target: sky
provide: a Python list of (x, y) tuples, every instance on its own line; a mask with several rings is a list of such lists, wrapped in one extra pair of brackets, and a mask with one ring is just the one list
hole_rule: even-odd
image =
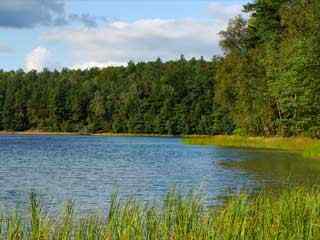
[(28, 71), (34, 70), (41, 71), (45, 68), (52, 70), (65, 68), (80, 69), (124, 65), (129, 61), (137, 62), (154, 60), (159, 57), (165, 61), (179, 58), (183, 54), (186, 58), (197, 57), (202, 57), (209, 59), (222, 53), (219, 44), (219, 31), (224, 30), (227, 26), (229, 19), (241, 13), (242, 5), (248, 1), (240, 0), (88, 0), (0, 0), (0, 68), (7, 71), (21, 69)]

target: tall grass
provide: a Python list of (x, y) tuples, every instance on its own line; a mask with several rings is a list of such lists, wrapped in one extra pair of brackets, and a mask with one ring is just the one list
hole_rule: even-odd
[(194, 193), (184, 196), (174, 191), (169, 192), (161, 203), (155, 204), (142, 203), (133, 199), (125, 201), (120, 201), (115, 194), (110, 204), (108, 213), (105, 217), (96, 215), (78, 218), (73, 211), (73, 205), (68, 203), (60, 216), (49, 218), (41, 209), (39, 202), (35, 196), (31, 194), (29, 217), (23, 217), (16, 213), (9, 216), (3, 216), (0, 225), (0, 238), (13, 240), (17, 239), (22, 240), (26, 239), (31, 240), (50, 239), (65, 240), (69, 239), (80, 240), (125, 240), (129, 239), (140, 240), (165, 239), (169, 240), (176, 239), (186, 240), (207, 239), (302, 239), (320, 239), (320, 193), (317, 189), (307, 190), (303, 188), (284, 191), (277, 196), (263, 193), (258, 196), (251, 198), (246, 195), (240, 195), (228, 200), (223, 206), (215, 208), (208, 207), (204, 204), (201, 196)]
[(231, 136), (221, 135), (216, 136), (192, 137), (187, 137), (183, 139), (183, 142), (187, 144), (206, 145), (214, 145), (224, 147), (256, 148), (263, 149), (283, 150), (290, 151), (301, 152), (303, 156), (308, 157), (320, 157), (320, 141), (314, 139), (302, 137), (287, 138), (279, 137), (249, 137), (233, 135)]

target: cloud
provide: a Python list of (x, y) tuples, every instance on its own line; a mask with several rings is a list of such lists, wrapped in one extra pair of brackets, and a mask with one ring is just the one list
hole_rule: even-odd
[[(69, 28), (53, 30), (44, 34), (45, 41), (60, 43), (65, 45), (71, 59), (71, 66), (76, 66), (83, 69), (83, 68), (95, 66), (107, 66), (111, 63), (125, 63), (131, 60), (136, 62), (153, 60), (159, 57), (164, 60), (177, 59), (182, 53), (186, 58), (203, 56), (208, 59), (221, 53), (219, 42), (220, 38), (218, 34), (220, 31), (227, 27), (229, 19), (241, 13), (242, 4), (229, 4), (218, 2), (213, 2), (208, 5), (207, 10), (211, 19), (207, 21), (203, 21), (192, 19), (143, 19), (131, 22), (125, 21), (107, 21), (95, 28)], [(81, 21), (88, 21), (87, 25), (94, 25), (95, 19), (89, 16), (81, 15)], [(74, 20), (80, 19), (80, 16), (75, 16)]]
[(70, 14), (69, 16), (69, 20), (73, 22), (79, 22), (83, 24), (84, 26), (89, 27), (97, 27), (98, 25), (97, 20), (98, 22), (98, 18), (94, 16), (87, 14), (80, 14), (82, 15), (76, 14)]
[(5, 44), (4, 44), (0, 42), (0, 54), (10, 54), (14, 52), (14, 50), (10, 47)]
[(62, 0), (0, 0), (0, 26), (4, 27), (19, 28), (29, 28), (34, 27), (38, 25), (56, 25), (65, 23), (65, 2)]
[(57, 26), (68, 25), (74, 22), (79, 22), (87, 27), (93, 27), (97, 26), (98, 21), (103, 19), (102, 18), (89, 15), (90, 14), (67, 14), (66, 9), (66, 0), (0, 0), (0, 27), (13, 28), (32, 28), (38, 26)]
[(25, 70), (28, 71), (36, 70), (37, 71), (41, 71), (45, 68), (52, 69), (50, 70), (58, 68), (57, 64), (53, 62), (52, 57), (53, 59), (52, 53), (46, 48), (40, 46), (35, 48), (26, 56), (25, 63)]
[(125, 62), (85, 62), (87, 63), (76, 64), (71, 67), (71, 69), (78, 69), (82, 70), (89, 69), (97, 67), (98, 68), (104, 68), (112, 66), (116, 67), (117, 66), (125, 66), (128, 64)]
[(210, 16), (217, 21), (224, 23), (226, 23), (230, 20), (229, 19), (238, 15), (241, 14), (241, 9), (242, 11), (243, 5), (241, 4), (229, 4), (218, 2), (213, 2), (209, 4), (208, 8), (208, 12)]
[(159, 57), (165, 60), (177, 58), (183, 53), (187, 58), (204, 56), (206, 58), (210, 58), (214, 55), (220, 53), (218, 45), (219, 37), (217, 33), (221, 30), (220, 26), (211, 22), (201, 22), (190, 19), (178, 20), (145, 19), (131, 22), (120, 21), (105, 23), (105, 25), (98, 28), (83, 28), (58, 30), (48, 32), (43, 36), (46, 41), (66, 44), (73, 59), (75, 65), (79, 64), (79, 60), (83, 63), (122, 63), (131, 60), (136, 61), (146, 61), (155, 59)]

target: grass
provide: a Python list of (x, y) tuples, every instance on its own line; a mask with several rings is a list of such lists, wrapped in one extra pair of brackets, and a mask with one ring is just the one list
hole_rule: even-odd
[(304, 157), (319, 158), (320, 158), (320, 143), (315, 143), (317, 144), (314, 144), (308, 148), (304, 150), (303, 155)]
[(269, 137), (271, 138), (263, 137), (248, 137), (232, 135), (233, 136), (219, 135), (217, 136), (195, 137), (187, 137), (183, 139), (183, 142), (187, 144), (206, 145), (214, 145), (224, 147), (231, 147), (252, 148), (282, 150), (288, 151), (301, 152), (303, 156), (308, 157), (320, 158), (320, 141), (314, 139), (302, 137), (289, 138), (277, 137)]
[(228, 200), (223, 206), (215, 208), (206, 207), (200, 194), (192, 193), (183, 196), (175, 191), (169, 192), (159, 204), (142, 203), (133, 199), (121, 201), (114, 194), (106, 216), (100, 216), (96, 215), (79, 218), (75, 216), (72, 204), (68, 203), (60, 216), (49, 218), (41, 209), (39, 202), (33, 193), (30, 198), (30, 208), (28, 217), (23, 217), (16, 213), (2, 217), (0, 224), (0, 238), (14, 240), (44, 240), (48, 239), (57, 240), (130, 240), (156, 240), (160, 239), (167, 240), (194, 240), (209, 239), (213, 240), (232, 239), (284, 239), (320, 239), (320, 191), (316, 189), (307, 190), (303, 188), (298, 188), (291, 190), (285, 190), (276, 196), (266, 193), (251, 198), (246, 195), (240, 195)]

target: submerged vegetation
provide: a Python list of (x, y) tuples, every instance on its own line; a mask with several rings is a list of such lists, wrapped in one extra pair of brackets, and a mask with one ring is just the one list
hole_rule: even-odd
[(107, 216), (93, 215), (85, 217), (77, 217), (71, 203), (67, 204), (63, 213), (59, 216), (49, 217), (42, 211), (38, 201), (34, 195), (31, 195), (29, 217), (22, 217), (17, 212), (8, 217), (3, 215), (0, 225), (0, 233), (1, 239), (21, 240), (28, 239), (33, 240), (44, 239), (75, 240), (120, 239), (147, 239), (151, 240), (168, 239), (194, 239), (198, 240), (205, 239), (304, 239), (319, 239), (320, 233), (320, 192), (316, 189), (307, 190), (302, 188), (291, 190), (285, 190), (276, 196), (269, 194), (261, 194), (252, 198), (245, 195), (240, 195), (228, 200), (225, 204), (219, 207), (207, 207), (199, 194), (192, 193), (186, 196), (181, 195), (175, 191), (169, 192), (160, 204), (143, 204), (136, 200), (119, 201), (117, 197), (113, 196)]
[(260, 149), (285, 150), (285, 151), (300, 152), (302, 153), (304, 157), (313, 157), (320, 158), (320, 142), (319, 140), (303, 137), (286, 138), (282, 137), (250, 137), (235, 135), (218, 135), (216, 136), (207, 136), (187, 137), (183, 139), (183, 142), (187, 144), (206, 145), (213, 145), (223, 147), (255, 148)]

